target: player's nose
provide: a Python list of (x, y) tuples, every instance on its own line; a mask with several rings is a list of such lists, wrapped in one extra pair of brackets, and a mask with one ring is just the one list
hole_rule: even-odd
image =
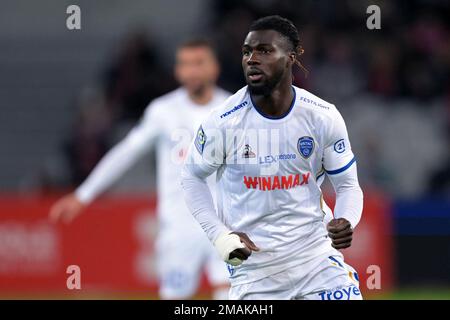
[(255, 52), (251, 52), (253, 53), (250, 53), (250, 55), (247, 60), (247, 65), (252, 65), (259, 64), (259, 59), (258, 61), (256, 54), (255, 56)]

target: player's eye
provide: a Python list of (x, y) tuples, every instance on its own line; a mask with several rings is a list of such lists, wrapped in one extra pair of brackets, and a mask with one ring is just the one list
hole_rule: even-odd
[(243, 50), (242, 52), (243, 56), (249, 56), (250, 55), (250, 51), (248, 50)]

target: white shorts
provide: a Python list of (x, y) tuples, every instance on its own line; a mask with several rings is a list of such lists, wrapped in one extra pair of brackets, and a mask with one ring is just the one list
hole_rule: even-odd
[(182, 236), (164, 233), (158, 236), (156, 243), (157, 267), (159, 282), (159, 293), (161, 298), (166, 299), (184, 299), (192, 297), (197, 291), (200, 283), (202, 272), (205, 271), (209, 282), (213, 286), (229, 285), (229, 275), (226, 264), (220, 258), (214, 247), (203, 233), (199, 234), (191, 234)]
[[(344, 263), (342, 256), (338, 255), (332, 255), (334, 256), (322, 257), (310, 262), (306, 265), (300, 265), (269, 276), (257, 281), (240, 285), (232, 286), (229, 293), (229, 298), (235, 300), (308, 300), (362, 300), (362, 296), (359, 290), (359, 282), (358, 275), (352, 267)], [(309, 271), (305, 275), (305, 268)]]

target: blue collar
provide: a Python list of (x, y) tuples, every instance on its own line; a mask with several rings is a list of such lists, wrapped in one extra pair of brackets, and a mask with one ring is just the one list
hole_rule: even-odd
[(269, 116), (263, 113), (260, 109), (255, 103), (250, 93), (249, 93), (251, 101), (256, 110), (259, 114), (265, 118), (273, 120), (276, 120), (281, 119), (285, 117), (290, 113), (294, 106), (296, 101), (296, 92), (293, 86), (292, 85), (293, 95), (293, 99), (290, 106), (288, 110), (284, 115), (278, 116)]

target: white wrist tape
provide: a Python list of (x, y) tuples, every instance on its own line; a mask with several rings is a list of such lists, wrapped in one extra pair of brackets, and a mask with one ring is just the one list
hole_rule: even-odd
[(237, 249), (244, 248), (246, 247), (240, 240), (239, 236), (235, 234), (230, 234), (230, 231), (226, 231), (221, 234), (216, 240), (214, 244), (220, 255), (223, 260), (228, 263), (234, 266), (240, 265), (243, 261), (238, 258), (228, 259), (231, 252)]

